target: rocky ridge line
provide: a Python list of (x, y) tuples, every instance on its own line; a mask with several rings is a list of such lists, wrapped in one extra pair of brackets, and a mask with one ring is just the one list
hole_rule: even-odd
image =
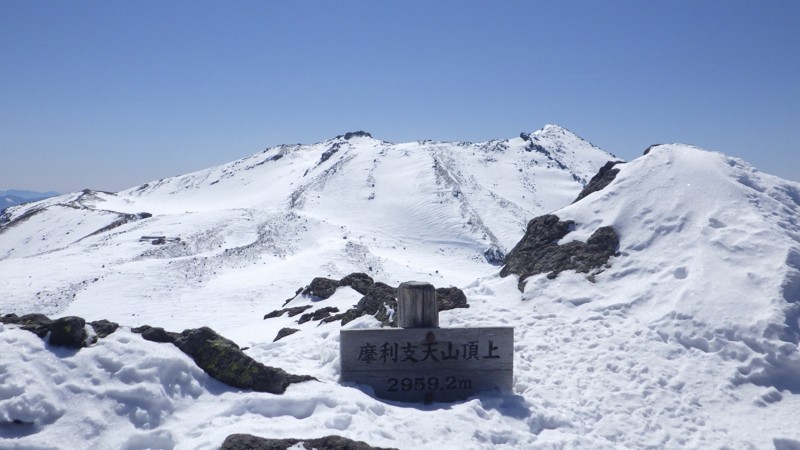
[(298, 444), (308, 450), (316, 449), (335, 450), (397, 450), (389, 448), (373, 447), (362, 441), (356, 441), (339, 436), (331, 435), (320, 438), (308, 439), (271, 439), (263, 438), (247, 434), (234, 434), (228, 436), (222, 444), (221, 450), (287, 450), (291, 448), (297, 448)]
[[(191, 357), (197, 365), (213, 378), (232, 387), (276, 394), (282, 394), (290, 384), (314, 380), (311, 376), (290, 374), (279, 368), (270, 367), (256, 361), (241, 350), (238, 345), (207, 327), (185, 330), (180, 333), (166, 331), (162, 328), (145, 325), (130, 330), (135, 333), (141, 334), (143, 339), (155, 342), (172, 344)], [(13, 313), (0, 317), (0, 323), (17, 325), (24, 330), (29, 331), (48, 341), (50, 345), (61, 346), (78, 350), (92, 344), (116, 331), (119, 324), (105, 320), (90, 322), (94, 335), (88, 336), (85, 318), (69, 316), (53, 320), (42, 314), (28, 314), (20, 317)]]

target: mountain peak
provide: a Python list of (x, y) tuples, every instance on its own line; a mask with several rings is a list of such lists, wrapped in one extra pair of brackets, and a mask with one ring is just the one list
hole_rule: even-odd
[(577, 136), (576, 134), (565, 128), (559, 125), (553, 124), (547, 124), (542, 128), (532, 133), (533, 135), (542, 136), (567, 135)]
[(354, 138), (359, 137), (373, 138), (371, 134), (368, 132), (361, 130), (357, 130), (359, 131), (347, 132), (343, 135), (339, 135), (335, 138), (338, 139), (350, 140)]

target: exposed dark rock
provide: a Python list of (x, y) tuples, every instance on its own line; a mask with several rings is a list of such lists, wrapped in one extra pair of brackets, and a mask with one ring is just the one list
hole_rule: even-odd
[(142, 326), (130, 329), (132, 332), (141, 334), (143, 339), (150, 341), (161, 343), (174, 343), (176, 339), (180, 336), (178, 333), (170, 332), (165, 331), (162, 327), (152, 327), (148, 325), (144, 325)]
[(221, 447), (221, 450), (286, 450), (300, 443), (305, 449), (334, 450), (397, 450), (390, 448), (373, 447), (362, 441), (356, 441), (339, 436), (333, 435), (311, 439), (270, 439), (258, 437), (247, 434), (235, 434), (227, 436)]
[(86, 322), (83, 318), (72, 316), (67, 316), (52, 321), (50, 328), (50, 334), (49, 341), (51, 345), (63, 346), (76, 349), (82, 348), (86, 346), (87, 333), (85, 329)]
[(305, 306), (300, 306), (296, 307), (288, 308), (288, 312), (287, 316), (289, 317), (293, 317), (300, 314), (306, 310), (311, 308), (314, 306), (312, 305), (303, 305)]
[(302, 315), (298, 321), (298, 325), (312, 320), (317, 321), (330, 317), (331, 313), (335, 313), (339, 312), (339, 309), (335, 307), (325, 307), (317, 310), (313, 312)]
[(469, 308), (466, 297), (462, 290), (456, 287), (449, 287), (447, 288), (436, 288), (436, 294), (438, 310), (441, 311), (449, 310), (459, 308)]
[(588, 273), (592, 270), (600, 268), (607, 264), (609, 258), (615, 254), (619, 244), (618, 236), (611, 226), (601, 227), (592, 234), (586, 243), (574, 241), (564, 245), (557, 245), (558, 241), (571, 231), (574, 226), (574, 221), (561, 221), (556, 215), (544, 215), (531, 220), (522, 239), (506, 257), (506, 263), (499, 274), (504, 277), (513, 273), (519, 276), (519, 289), (524, 291), (525, 279), (530, 276), (542, 273), (548, 273), (548, 278), (555, 278), (561, 271), (574, 270), (580, 273)]
[(278, 333), (273, 341), (274, 342), (275, 342), (285, 337), (300, 331), (299, 329), (291, 328), (285, 327), (287, 328), (282, 328)]
[(343, 313), (331, 316), (322, 320), (323, 323), (331, 322), (341, 320), (341, 324), (344, 325), (357, 318), (366, 315), (374, 315), (383, 325), (387, 326), (396, 327), (397, 323), (396, 318), (389, 310), (396, 311), (397, 307), (397, 288), (392, 287), (381, 282), (376, 282), (370, 288), (367, 293), (359, 301), (357, 305)]
[(42, 314), (35, 313), (33, 314), (27, 314), (19, 317), (15, 314), (9, 314), (0, 318), (0, 322), (7, 324), (11, 324), (20, 325), (22, 329), (32, 332), (41, 338), (44, 338), (50, 330), (52, 320)]
[(290, 374), (279, 368), (268, 367), (254, 360), (243, 352), (235, 343), (221, 336), (207, 326), (195, 329), (184, 330), (175, 341), (174, 345), (193, 358), (196, 364), (212, 377), (233, 387), (277, 394), (283, 393), (289, 384), (313, 380), (313, 377)]
[(95, 334), (97, 338), (104, 338), (113, 333), (119, 328), (119, 324), (104, 319), (95, 321), (89, 323), (94, 330)]
[(600, 191), (611, 183), (619, 172), (619, 168), (614, 168), (615, 165), (621, 163), (621, 161), (608, 161), (604, 166), (600, 168), (597, 174), (593, 176), (589, 182), (579, 194), (577, 198), (572, 202), (574, 203), (594, 192)]
[[(22, 329), (32, 332), (43, 339), (50, 332), (50, 344), (78, 348), (86, 346), (87, 334), (85, 330), (85, 320), (79, 317), (69, 317), (53, 320), (42, 314), (29, 314), (19, 317), (13, 313), (0, 317), (0, 323), (20, 325)], [(115, 331), (119, 325), (104, 319), (90, 323), (95, 332), (93, 343), (98, 339), (106, 337)]]
[(514, 273), (520, 273), (527, 266), (530, 260), (522, 257), (529, 252), (535, 251), (551, 245), (555, 246), (557, 241), (564, 237), (574, 225), (574, 221), (561, 221), (556, 215), (545, 215), (534, 218), (530, 221), (527, 226), (526, 232), (523, 237), (509, 253), (506, 257), (505, 264), (500, 273), (502, 277)]
[(359, 130), (359, 131), (345, 133), (343, 137), (344, 137), (345, 140), (349, 140), (354, 137), (367, 137), (372, 138), (371, 134), (367, 132)]
[(800, 440), (798, 440), (787, 438), (773, 438), (773, 443), (775, 450), (796, 450), (800, 449)]
[(305, 288), (301, 287), (297, 289), (294, 296), (289, 298), (285, 300), (282, 306), (285, 306), (300, 294), (304, 289)]
[(203, 327), (198, 329), (185, 330), (175, 344), (183, 351), (192, 357), (198, 365), (211, 376), (233, 387), (277, 394), (283, 393), (289, 384), (305, 381), (313, 380), (313, 377), (292, 375), (279, 368), (267, 367), (244, 354), (235, 343), (219, 335), (208, 327)]
[(485, 259), (489, 264), (496, 265), (502, 265), (505, 259), (505, 255), (501, 249), (495, 245), (491, 245), (490, 247), (485, 250), (483, 254)]
[[(359, 302), (355, 307), (356, 311), (360, 313), (359, 316), (367, 314), (375, 316), (383, 325), (397, 327), (397, 318), (390, 314), (389, 310), (397, 311), (397, 288), (385, 284), (381, 282), (375, 282), (368, 292)], [(348, 323), (343, 319), (342, 325)]]
[(368, 275), (364, 273), (352, 273), (341, 279), (338, 286), (348, 286), (355, 290), (361, 294), (366, 295), (369, 290), (374, 283), (374, 280)]
[(153, 245), (163, 245), (169, 243), (181, 243), (181, 237), (153, 236), (142, 236), (139, 238), (139, 242), (148, 242)]
[[(363, 295), (363, 296), (355, 306), (341, 313), (333, 315), (339, 309), (332, 307), (323, 308), (308, 314), (304, 314), (297, 323), (302, 323), (312, 320), (324, 323), (339, 321), (344, 325), (364, 315), (372, 315), (385, 326), (397, 327), (397, 320), (393, 312), (397, 310), (397, 288), (393, 287), (381, 282), (376, 282), (368, 275), (364, 273), (353, 273), (336, 282), (338, 286), (349, 286)], [(451, 287), (437, 289), (437, 295), (440, 311), (457, 308), (468, 308), (466, 296), (459, 288)], [(312, 287), (318, 289), (331, 289), (334, 281), (326, 278), (315, 278), (303, 293), (311, 293)], [(264, 318), (278, 317), (289, 309), (270, 312)], [(311, 308), (310, 304), (298, 308)]]
[(341, 321), (342, 326), (343, 325), (363, 315), (358, 312), (356, 308), (352, 308), (342, 313), (338, 314), (322, 319), (321, 323), (328, 323), (332, 322)]
[(655, 145), (650, 145), (643, 153), (643, 155), (648, 155), (651, 151), (653, 149), (659, 146), (664, 144), (653, 144)]
[(337, 144), (334, 144), (321, 155), (319, 163), (320, 164), (326, 161), (336, 153), (337, 153), (340, 147), (340, 143), (335, 143)]
[(278, 310), (274, 310), (264, 315), (263, 319), (265, 320), (267, 319), (276, 318), (281, 316), (288, 311), (288, 308)]
[(287, 308), (284, 308), (280, 310), (276, 310), (269, 313), (264, 316), (264, 319), (274, 318), (282, 316), (284, 313), (288, 313), (288, 316), (291, 317), (295, 316), (313, 307), (313, 305), (305, 305), (301, 306)]
[(129, 214), (117, 213), (118, 218), (109, 224), (87, 235), (87, 237), (101, 234), (107, 232), (125, 224), (136, 221), (151, 217), (152, 215), (148, 213)]
[(396, 308), (397, 288), (393, 287), (381, 282), (376, 282), (362, 298), (357, 305), (358, 310), (362, 310), (367, 314), (373, 315), (380, 311), (381, 308), (388, 304), (390, 306), (394, 309)]
[(552, 159), (551, 154), (548, 150), (541, 145), (535, 143), (529, 140), (529, 144), (525, 147), (525, 150), (529, 152), (534, 151), (538, 152), (543, 154), (549, 158)]
[(315, 277), (309, 285), (309, 286), (304, 289), (302, 293), (318, 297), (323, 300), (331, 297), (339, 286), (339, 281), (322, 277)]

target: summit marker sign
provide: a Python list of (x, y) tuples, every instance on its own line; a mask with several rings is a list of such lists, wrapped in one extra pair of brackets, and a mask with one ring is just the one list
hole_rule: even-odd
[(342, 330), (340, 342), (341, 380), (372, 386), (376, 396), (384, 399), (413, 402), (445, 402), (463, 399), (482, 391), (511, 391), (513, 381), (513, 327), (499, 327), (443, 329), (438, 327), (435, 290), (431, 284), (411, 282), (401, 284), (398, 293), (398, 324), (407, 328), (395, 329), (364, 329)]

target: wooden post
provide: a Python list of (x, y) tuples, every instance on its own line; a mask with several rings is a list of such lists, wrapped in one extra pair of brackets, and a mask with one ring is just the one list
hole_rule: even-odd
[(438, 305), (434, 286), (429, 283), (419, 282), (403, 282), (398, 288), (398, 326), (401, 328), (438, 328)]

